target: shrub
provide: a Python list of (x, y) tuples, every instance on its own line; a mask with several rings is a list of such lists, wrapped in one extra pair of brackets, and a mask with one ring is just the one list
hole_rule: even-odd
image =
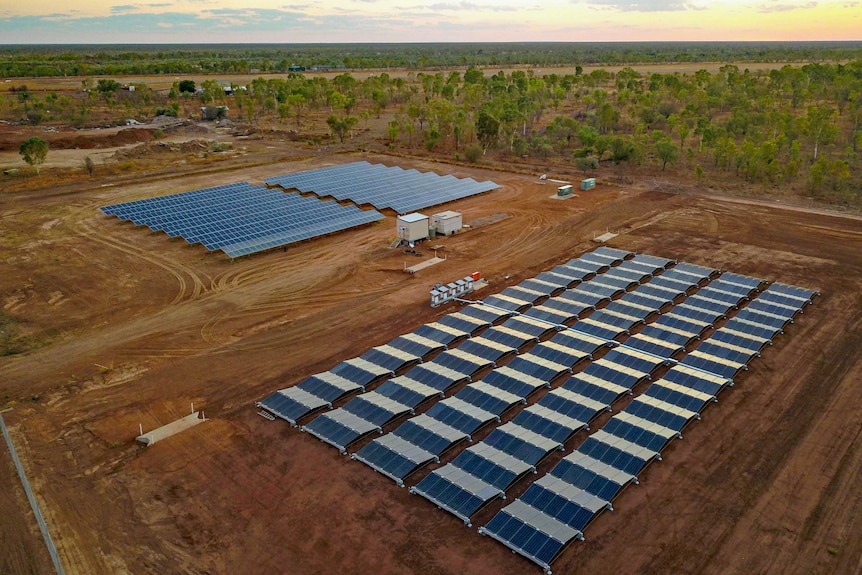
[(472, 163), (476, 163), (481, 155), (483, 151), (480, 146), (475, 144), (471, 144), (464, 149), (464, 152), (466, 160)]

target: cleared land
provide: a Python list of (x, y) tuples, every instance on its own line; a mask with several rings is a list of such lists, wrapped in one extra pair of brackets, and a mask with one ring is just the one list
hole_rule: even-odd
[[(610, 245), (821, 290), (823, 294), (709, 410), (618, 501), (554, 565), (555, 573), (846, 574), (862, 569), (862, 494), (857, 485), (862, 466), (862, 401), (857, 388), (862, 375), (862, 297), (862, 221), (753, 202), (748, 204), (605, 185), (562, 203), (551, 199), (552, 187), (529, 176), (380, 156), (322, 156), (289, 162), (100, 187), (104, 182), (1, 195), (5, 265), (0, 284), (5, 311), (22, 319), (19, 329), (52, 343), (29, 353), (0, 359), (1, 401), (12, 410), (4, 414), (68, 573), (378, 573), (382, 574), (531, 573), (539, 569), (378, 474), (282, 422), (258, 417), (252, 402), (453, 310), (456, 304), (430, 309), (429, 287), (480, 270), (490, 281), (490, 294), (592, 248), (591, 237), (609, 230), (622, 232)], [(99, 214), (97, 206), (242, 179), (258, 184), (265, 176), (359, 159), (499, 182), (503, 189), (446, 206), (463, 212), (465, 223), (486, 222), (466, 233), (443, 239), (447, 261), (411, 276), (400, 270), (417, 259), (387, 246), (395, 235), (395, 219), (236, 261)], [(0, 567), (13, 573), (48, 572), (50, 564), (5, 454), (0, 459), (3, 523)], [(148, 430), (187, 414), (191, 401), (211, 420), (146, 449), (134, 445), (139, 422)], [(473, 522), (481, 526), (506, 502), (496, 501)]]

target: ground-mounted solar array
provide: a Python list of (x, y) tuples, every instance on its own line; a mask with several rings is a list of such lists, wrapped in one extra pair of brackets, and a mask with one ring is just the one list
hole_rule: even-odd
[(405, 170), (399, 167), (393, 167), (361, 161), (342, 165), (281, 175), (265, 179), (267, 185), (287, 190), (296, 189), (305, 193), (313, 193), (319, 197), (333, 197), (341, 201), (350, 201), (357, 205), (370, 205), (377, 209), (392, 209), (400, 215), (490, 191), (499, 187), (496, 183), (489, 181), (479, 182), (470, 178), (460, 178), (450, 175), (441, 176), (433, 172), (423, 172), (413, 169)]
[(334, 202), (244, 183), (235, 183), (227, 185), (106, 206), (100, 209), (106, 214), (147, 227), (154, 231), (162, 231), (173, 237), (182, 237), (190, 244), (200, 243), (210, 251), (220, 250), (233, 258), (274, 248), (381, 220), (385, 216), (374, 210), (362, 210), (354, 206), (343, 206)]
[[(480, 511), (518, 486), (524, 493), (501, 508), (479, 531), (547, 570), (569, 543), (583, 539), (585, 529), (653, 462), (718, 396), (818, 294), (814, 291), (706, 267), (602, 247), (434, 321), (262, 400), (258, 405), (383, 474), (470, 526)], [(545, 474), (538, 473), (539, 466), (555, 451), (570, 451)], [(425, 466), (436, 466), (421, 479), (411, 480)], [(625, 395), (629, 397), (623, 409), (614, 408)], [(488, 432), (480, 442), (473, 439), (479, 431)]]

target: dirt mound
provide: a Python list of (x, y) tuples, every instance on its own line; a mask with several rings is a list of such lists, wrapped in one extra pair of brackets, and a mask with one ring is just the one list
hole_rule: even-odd
[(210, 149), (212, 142), (208, 140), (195, 139), (182, 142), (154, 141), (139, 144), (135, 146), (119, 150), (112, 155), (112, 159), (117, 160), (124, 160), (148, 157), (153, 155), (172, 154), (190, 154), (204, 152)]

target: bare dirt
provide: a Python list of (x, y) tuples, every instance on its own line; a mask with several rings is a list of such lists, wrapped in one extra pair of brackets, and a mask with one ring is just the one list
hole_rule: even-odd
[[(535, 176), (394, 157), (269, 148), (261, 142), (256, 155), (236, 158), (213, 172), (186, 163), (159, 177), (97, 178), (53, 188), (0, 194), (3, 268), (0, 283), (3, 311), (18, 318), (18, 329), (41, 345), (29, 352), (0, 359), (0, 403), (68, 573), (291, 573), (301, 575), (332, 573), (429, 574), (539, 572), (536, 567), (380, 475), (280, 421), (269, 422), (255, 414), (254, 401), (456, 309), (428, 307), (428, 290), (439, 280), (452, 281), (479, 269), (490, 281), (490, 294), (593, 248), (592, 237), (609, 230), (622, 232), (610, 245), (822, 290), (823, 294), (747, 372), (643, 474), (587, 532), (587, 542), (571, 545), (554, 565), (555, 573), (846, 574), (862, 570), (862, 491), (857, 488), (862, 465), (862, 402), (857, 387), (862, 375), (862, 297), (862, 221), (757, 202), (743, 203), (606, 185), (566, 201), (550, 200), (553, 184), (538, 183)], [(417, 259), (387, 247), (395, 234), (395, 219), (237, 261), (100, 214), (101, 205), (236, 181), (259, 183), (266, 176), (360, 159), (496, 181), (502, 189), (444, 206), (464, 212), (465, 222), (490, 222), (442, 241), (448, 260), (412, 276), (400, 270)], [(3, 517), (0, 571), (43, 574), (51, 568), (7, 455), (0, 456), (0, 513)], [(187, 414), (193, 401), (211, 420), (144, 450), (133, 443), (140, 424), (147, 430)], [(479, 515), (480, 526), (505, 503), (500, 500)]]

